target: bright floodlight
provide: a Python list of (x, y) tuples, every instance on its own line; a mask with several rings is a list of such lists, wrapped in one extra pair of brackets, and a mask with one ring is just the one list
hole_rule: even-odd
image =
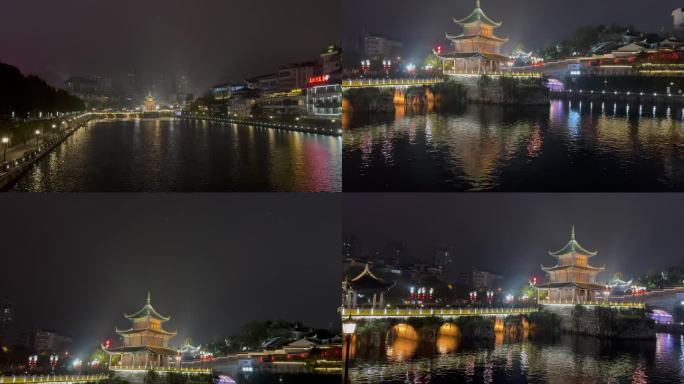
[(7, 144), (9, 142), (9, 138), (7, 137), (3, 137), (2, 139), (2, 143), (5, 144)]

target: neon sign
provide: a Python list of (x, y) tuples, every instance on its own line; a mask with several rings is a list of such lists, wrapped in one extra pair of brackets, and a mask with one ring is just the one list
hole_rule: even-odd
[(321, 75), (313, 76), (309, 78), (309, 84), (315, 84), (327, 82), (330, 78), (330, 75), (326, 75)]

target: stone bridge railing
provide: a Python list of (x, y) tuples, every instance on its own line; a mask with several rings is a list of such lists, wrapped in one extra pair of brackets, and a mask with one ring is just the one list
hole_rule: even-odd
[(110, 370), (115, 371), (145, 371), (152, 370), (156, 372), (170, 373), (197, 374), (211, 374), (212, 372), (210, 368), (206, 368), (184, 367), (180, 368), (176, 367), (153, 367), (142, 365), (138, 366), (114, 366), (110, 367)]
[(435, 84), (444, 82), (444, 78), (430, 78), (420, 79), (422, 78), (404, 79), (381, 78), (379, 79), (347, 79), (342, 81), (343, 88), (362, 88), (385, 87), (403, 87), (427, 85)]
[(17, 383), (63, 383), (86, 382), (93, 382), (102, 380), (108, 378), (108, 374), (101, 374), (97, 375), (34, 375), (12, 376), (0, 376), (0, 384), (10, 383), (8, 384)]
[(392, 318), (436, 317), (449, 318), (468, 316), (504, 316), (526, 314), (537, 312), (539, 309), (532, 307), (526, 307), (524, 308), (386, 308), (382, 309), (360, 308), (342, 308), (341, 315), (343, 319), (351, 318), (367, 318), (371, 319)]
[(644, 303), (628, 301), (608, 301), (610, 302), (602, 301), (578, 301), (574, 302), (570, 300), (566, 301), (559, 301), (541, 300), (538, 304), (547, 305), (575, 305), (592, 306), (596, 306), (616, 308), (644, 308)]

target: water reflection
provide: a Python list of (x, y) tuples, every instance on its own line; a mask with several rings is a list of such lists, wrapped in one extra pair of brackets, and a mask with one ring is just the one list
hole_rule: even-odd
[(18, 191), (311, 191), (341, 191), (341, 138), (297, 132), (282, 131), (252, 126), (225, 125), (199, 120), (185, 121), (169, 119), (101, 121), (78, 131), (30, 170), (12, 189)]
[(419, 344), (418, 340), (409, 339), (405, 338), (396, 338), (387, 348), (387, 356), (389, 361), (396, 361), (400, 362), (408, 360), (412, 358), (415, 353), (417, 349)]
[(484, 383), (571, 383), (679, 383), (684, 380), (683, 337), (659, 334), (656, 341), (614, 341), (583, 337), (564, 336), (554, 339), (529, 339), (514, 341), (507, 339), (502, 342), (491, 343), (462, 340), (445, 336), (437, 338), (432, 346), (429, 342), (401, 339), (394, 340), (387, 348), (387, 355), (383, 358), (368, 350), (357, 351), (351, 374), (354, 383), (448, 383), (461, 382)]
[(555, 100), (547, 107), (511, 108), (492, 106), (470, 106), (462, 112), (448, 114), (404, 112), (404, 108), (397, 108), (396, 116), (348, 116), (346, 121), (354, 121), (344, 134), (344, 189), (349, 191), (380, 190), (414, 191), (433, 190), (602, 191), (626, 190), (641, 191), (666, 190), (684, 190), (684, 111), (665, 107), (654, 110), (633, 105), (600, 103), (600, 111), (594, 104)]

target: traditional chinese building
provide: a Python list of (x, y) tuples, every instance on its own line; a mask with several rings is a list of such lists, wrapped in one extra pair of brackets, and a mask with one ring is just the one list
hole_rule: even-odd
[(374, 308), (380, 308), (384, 307), (384, 294), (390, 289), (395, 286), (395, 282), (386, 282), (373, 274), (370, 270), (369, 264), (366, 264), (363, 271), (359, 274), (351, 279), (347, 279), (343, 282), (344, 304), (346, 308), (354, 308), (360, 306), (364, 306)]
[[(169, 367), (171, 357), (177, 356), (177, 351), (168, 347), (168, 341), (177, 333), (167, 331), (162, 328), (162, 324), (170, 319), (158, 313), (151, 304), (149, 291), (146, 303), (139, 311), (129, 315), (125, 314), (126, 318), (132, 321), (131, 329), (122, 330), (116, 329), (116, 333), (122, 337), (122, 346), (114, 348), (105, 348), (110, 357), (110, 365), (111, 369), (135, 367), (147, 369)], [(119, 356), (119, 361), (117, 365), (111, 366), (112, 356)]]
[(508, 38), (500, 38), (494, 35), (494, 29), (500, 27), (502, 23), (493, 21), (483, 11), (480, 6), (480, 0), (477, 0), (476, 7), (468, 16), (460, 20), (454, 19), (454, 22), (462, 27), (463, 31), (460, 35), (454, 35), (446, 34), (446, 38), (452, 42), (453, 52), (441, 52), (441, 48), (433, 52), (442, 60), (443, 72), (447, 74), (467, 73), (480, 74), (486, 74), (500, 71), (503, 63), (510, 61), (508, 57), (500, 54), (501, 46), (507, 42)]
[(606, 268), (602, 267), (595, 267), (588, 264), (589, 259), (597, 254), (597, 252), (591, 252), (582, 247), (576, 240), (573, 226), (570, 240), (563, 248), (555, 252), (548, 252), (558, 261), (554, 267), (540, 267), (548, 276), (548, 283), (536, 286), (536, 288), (547, 294), (547, 301), (553, 303), (582, 303), (596, 300), (597, 293), (606, 287), (596, 283), (596, 276)]
[(156, 110), (156, 106), (155, 101), (151, 93), (149, 93), (145, 100), (144, 104), (144, 108), (143, 111), (146, 112), (155, 112)]

